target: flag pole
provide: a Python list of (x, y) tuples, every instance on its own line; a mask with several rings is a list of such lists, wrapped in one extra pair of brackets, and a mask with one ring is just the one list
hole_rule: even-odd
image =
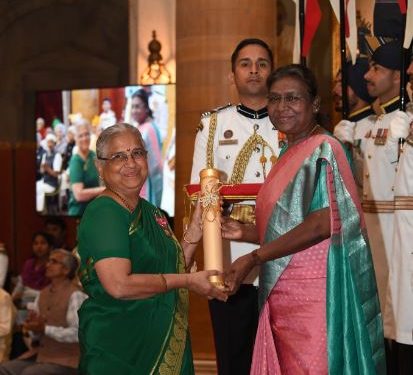
[[(406, 86), (407, 76), (406, 72), (407, 64), (407, 60), (409, 56), (409, 49), (405, 49), (403, 45), (406, 29), (406, 13), (402, 14), (402, 18), (403, 28), (402, 26), (403, 34), (401, 40), (402, 44), (401, 51), (401, 58), (400, 81), (400, 103), (399, 108), (402, 112), (406, 110)], [(404, 142), (399, 139), (399, 143)]]
[(346, 66), (346, 46), (345, 23), (345, 1), (340, 1), (340, 6), (339, 10), (340, 16), (340, 46), (341, 68), (341, 72), (342, 94), (342, 118), (347, 120), (349, 111), (348, 98), (347, 92), (348, 80)]
[(304, 66), (306, 66), (306, 59), (302, 54), (303, 44), (304, 38), (305, 18), (305, 1), (303, 0), (299, 0), (299, 16), (300, 36), (300, 64)]
[[(406, 75), (407, 60), (409, 56), (409, 49), (405, 49), (403, 45), (404, 38), (406, 31), (406, 16), (407, 12), (404, 14), (402, 14), (402, 21), (403, 25), (402, 29), (403, 31), (401, 40), (402, 44), (401, 49), (401, 57), (400, 80), (400, 99), (399, 110), (404, 112), (406, 109), (406, 87), (407, 73)], [(405, 140), (404, 138), (398, 138), (398, 156), (397, 161), (399, 161), (404, 146)]]

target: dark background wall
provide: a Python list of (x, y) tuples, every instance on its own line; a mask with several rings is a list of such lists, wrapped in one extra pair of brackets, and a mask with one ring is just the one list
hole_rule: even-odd
[[(31, 235), (33, 231), (42, 227), (43, 220), (35, 212), (35, 128), (34, 107), (36, 90), (49, 90), (67, 88), (78, 88), (120, 86), (129, 83), (129, 49), (128, 0), (18, 0), (10, 1), (0, 0), (0, 7), (0, 208), (0, 241), (4, 241), (11, 259), (11, 269), (14, 273), (31, 251)], [(69, 244), (74, 244), (76, 222), (72, 219), (68, 219), (69, 233)]]

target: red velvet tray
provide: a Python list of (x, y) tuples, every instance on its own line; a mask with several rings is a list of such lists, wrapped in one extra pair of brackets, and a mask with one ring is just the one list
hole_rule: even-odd
[[(223, 199), (227, 201), (236, 201), (251, 200), (255, 200), (258, 193), (262, 185), (261, 183), (257, 184), (223, 184), (220, 190), (220, 194)], [(200, 184), (190, 184), (184, 186), (184, 191), (187, 196), (192, 200), (196, 200), (196, 193), (201, 190)]]

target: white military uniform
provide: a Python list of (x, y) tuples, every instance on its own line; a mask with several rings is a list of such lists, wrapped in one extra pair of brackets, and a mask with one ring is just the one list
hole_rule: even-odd
[(362, 204), (372, 253), (382, 314), (386, 315), (386, 295), (388, 282), (389, 264), (392, 257), (392, 253), (394, 210), (394, 183), (396, 172), (398, 153), (398, 140), (388, 136), (389, 125), (395, 114), (399, 104), (399, 98), (397, 97), (386, 103), (381, 105), (383, 114), (375, 116), (371, 133), (367, 138), (364, 161), (363, 192)]
[(360, 200), (362, 200), (363, 186), (363, 182), (364, 158), (367, 140), (366, 136), (371, 133), (374, 121), (374, 111), (370, 105), (354, 112), (350, 113), (348, 120), (355, 123), (354, 132), (354, 137), (352, 147), (352, 152), (354, 167), (354, 175), (357, 186)]
[[(278, 132), (271, 123), (266, 112), (260, 111), (253, 114), (248, 112), (248, 107), (229, 105), (211, 113), (207, 113), (202, 116), (196, 137), (191, 178), (191, 183), (199, 183), (199, 172), (211, 164), (211, 157), (213, 166), (222, 172), (222, 182), (229, 183), (262, 183), (272, 167), (272, 163), (279, 154)], [(224, 269), (228, 269), (230, 263), (239, 257), (251, 252), (258, 245), (232, 241), (223, 246), (229, 245), (231, 251), (225, 251)], [(257, 279), (258, 269), (254, 269), (243, 282), (249, 285)], [(250, 201), (243, 204), (256, 204)], [(211, 127), (216, 129), (210, 133)], [(244, 164), (240, 159), (244, 159)]]
[[(413, 134), (412, 130), (404, 145), (398, 164), (394, 188), (395, 198), (393, 251), (389, 267), (389, 285), (387, 299), (386, 313), (384, 317), (384, 328), (389, 338), (403, 344), (413, 345)], [(413, 119), (413, 105), (409, 103), (407, 110)]]

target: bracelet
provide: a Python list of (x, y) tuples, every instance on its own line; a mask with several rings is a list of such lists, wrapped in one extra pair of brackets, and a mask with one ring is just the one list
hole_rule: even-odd
[(163, 274), (159, 274), (159, 275), (161, 279), (161, 283), (163, 284), (162, 291), (160, 292), (164, 293), (168, 291), (168, 288), (167, 281), (164, 275)]
[(254, 264), (256, 266), (262, 265), (263, 261), (257, 252), (258, 250), (257, 248), (250, 253)]
[(183, 241), (187, 243), (188, 244), (198, 244), (199, 242), (199, 240), (195, 242), (193, 242), (187, 239), (187, 237), (188, 231), (184, 231), (183, 236)]

